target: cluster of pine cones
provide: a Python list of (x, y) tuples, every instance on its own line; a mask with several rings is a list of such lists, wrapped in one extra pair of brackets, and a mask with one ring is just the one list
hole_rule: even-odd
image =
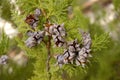
[[(48, 22), (49, 23), (46, 23), (42, 26), (44, 26), (44, 30), (43, 31), (39, 31), (31, 32), (33, 31), (28, 31), (27, 34), (29, 38), (25, 41), (26, 46), (30, 48), (34, 47), (35, 46), (41, 42), (45, 36), (49, 36), (48, 35), (52, 37), (54, 42), (55, 42), (55, 45), (59, 47), (63, 46), (65, 43), (65, 42), (64, 38), (66, 34), (64, 26), (64, 24), (59, 25), (57, 24), (52, 24)], [(41, 16), (41, 11), (38, 9), (36, 9), (34, 13), (35, 14), (31, 14), (26, 17), (25, 22), (29, 25), (30, 25), (33, 30), (35, 30), (36, 26), (37, 27), (39, 19), (40, 14)]]
[(65, 52), (64, 50), (63, 54), (60, 54), (54, 57), (57, 59), (57, 63), (60, 67), (64, 64), (74, 64), (78, 66), (81, 65), (83, 67), (84, 67), (86, 62), (89, 62), (88, 58), (91, 57), (92, 57), (90, 53), (91, 49), (90, 48), (92, 41), (91, 43), (91, 38), (89, 33), (82, 32), (82, 44), (79, 44), (76, 38), (74, 41), (68, 43), (67, 46), (68, 46), (66, 50), (65, 48)]
[(48, 22), (43, 25), (44, 27), (45, 28), (41, 31), (35, 31), (36, 26), (37, 27), (39, 20), (39, 16), (41, 15), (41, 11), (38, 9), (36, 9), (34, 13), (35, 14), (31, 14), (26, 17), (25, 21), (28, 25), (32, 26), (31, 27), (34, 31), (35, 32), (29, 31), (28, 30), (27, 34), (29, 38), (25, 41), (26, 46), (30, 48), (31, 48), (39, 44), (40, 44), (41, 40), (42, 42), (45, 36), (50, 36), (53, 40), (56, 46), (58, 47), (67, 46), (67, 47), (63, 53), (64, 54), (60, 54), (55, 57), (57, 59), (57, 63), (60, 67), (64, 64), (68, 64), (68, 63), (77, 65), (77, 66), (81, 65), (84, 66), (87, 61), (88, 63), (88, 58), (92, 56), (90, 54), (91, 48), (90, 50), (91, 44), (91, 39), (90, 34), (82, 31), (80, 31), (82, 35), (82, 44), (79, 44), (76, 38), (75, 40), (71, 42), (67, 42), (65, 39), (66, 33), (64, 26), (64, 22), (63, 24), (57, 24)]

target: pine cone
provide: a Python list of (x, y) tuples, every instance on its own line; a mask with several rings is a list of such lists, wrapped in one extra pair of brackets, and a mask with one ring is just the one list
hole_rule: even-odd
[(82, 37), (83, 46), (87, 49), (90, 49), (92, 43), (91, 40), (92, 42), (90, 35), (90, 33), (88, 33), (81, 31)]
[(56, 46), (60, 47), (65, 45), (65, 41), (63, 37), (66, 35), (65, 29), (64, 28), (64, 24), (59, 25), (55, 24), (46, 23), (45, 25), (44, 23), (46, 34), (47, 35), (48, 35), (52, 36), (53, 40), (54, 41)]
[(36, 26), (37, 28), (39, 17), (41, 13), (39, 9), (36, 9), (34, 14), (31, 14), (26, 17), (25, 22), (29, 25), (30, 25), (32, 29), (35, 29)]
[(30, 48), (37, 45), (37, 44), (41, 44), (39, 43), (43, 40), (44, 36), (44, 31), (40, 31), (36, 32), (28, 32), (28, 34), (29, 38), (25, 41), (26, 46)]
[(65, 45), (65, 41), (64, 38), (63, 38), (60, 36), (53, 35), (52, 38), (53, 36), (53, 41), (54, 41), (56, 46), (59, 47), (61, 47)]
[(8, 56), (6, 55), (2, 55), (0, 58), (0, 64), (6, 64), (8, 59)]

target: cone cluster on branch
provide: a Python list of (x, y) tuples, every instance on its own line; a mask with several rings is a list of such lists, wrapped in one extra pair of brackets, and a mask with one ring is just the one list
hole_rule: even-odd
[(91, 44), (91, 39), (90, 34), (82, 31), (80, 31), (82, 36), (82, 44), (79, 44), (77, 39), (75, 39), (75, 40), (71, 42), (67, 42), (65, 39), (66, 33), (64, 26), (64, 23), (62, 24), (49, 23), (51, 22), (47, 21), (47, 23), (43, 24), (43, 31), (36, 31), (35, 29), (38, 23), (39, 19), (39, 17), (41, 13), (39, 9), (36, 9), (34, 13), (35, 14), (32, 14), (26, 17), (25, 23), (26, 22), (29, 26), (30, 24), (31, 28), (35, 31), (34, 32), (30, 31), (27, 32), (28, 38), (25, 42), (26, 46), (30, 48), (31, 48), (37, 45), (38, 43), (39, 45), (41, 41), (43, 41), (45, 36), (50, 36), (53, 40), (57, 48), (58, 47), (66, 46), (66, 48), (63, 53), (64, 54), (60, 54), (56, 56), (57, 62), (57, 63), (60, 67), (64, 64), (69, 64), (67, 63), (78, 65), (76, 66), (82, 65), (84, 68), (85, 63), (88, 62), (88, 58), (92, 56), (90, 54), (91, 48), (90, 50)]
[[(43, 23), (44, 29), (43, 31), (37, 31), (33, 32), (29, 30), (27, 33), (29, 37), (25, 42), (26, 46), (30, 48), (34, 47), (35, 46), (41, 42), (43, 40), (44, 36), (51, 36), (54, 42), (57, 47), (61, 47), (65, 45), (65, 41), (64, 37), (66, 36), (65, 27), (64, 29), (64, 24), (59, 25), (54, 23), (55, 24), (51, 24), (50, 22), (48, 22), (44, 24)], [(40, 9), (36, 9), (34, 13), (35, 14), (31, 14), (26, 17), (25, 22), (29, 25), (30, 25), (33, 30), (35, 30), (36, 26), (38, 25), (39, 17), (41, 14), (41, 13)]]
[(89, 57), (91, 57), (90, 51), (91, 51), (90, 47), (92, 42), (91, 43), (91, 38), (89, 33), (83, 32), (82, 33), (82, 40), (83, 44), (80, 45), (77, 40), (76, 38), (73, 42), (72, 40), (72, 42), (68, 43), (68, 49), (67, 49), (62, 53), (64, 54), (60, 54), (56, 56), (57, 62), (57, 63), (60, 67), (64, 64), (74, 64), (78, 66), (81, 65), (83, 67), (84, 67), (86, 62), (90, 62), (88, 60)]

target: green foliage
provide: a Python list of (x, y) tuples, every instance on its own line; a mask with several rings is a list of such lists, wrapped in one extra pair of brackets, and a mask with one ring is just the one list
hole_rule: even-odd
[(33, 74), (34, 72), (35, 76), (32, 76), (31, 79), (28, 80), (48, 80), (48, 76), (47, 78), (48, 74), (47, 76), (46, 65), (46, 57), (47, 59), (46, 53), (39, 53), (41, 54), (36, 57), (36, 62), (34, 64), (34, 69)]
[(10, 0), (0, 0), (0, 17), (1, 17), (6, 20), (10, 21), (11, 19), (11, 7)]
[(61, 0), (63, 1), (59, 0), (36, 0), (32, 1), (24, 0), (18, 0), (17, 3), (20, 7), (20, 9), (22, 9), (23, 14), (25, 11), (25, 14), (29, 14), (29, 13), (37, 8), (40, 8), (41, 10), (44, 14), (43, 14), (47, 19), (48, 17), (51, 21), (55, 21), (56, 22), (57, 21), (58, 22), (61, 16), (62, 19), (60, 20), (64, 20), (65, 16), (66, 14), (67, 16), (68, 9), (67, 11), (67, 7), (71, 5), (72, 0)]
[[(94, 35), (94, 39), (92, 41), (92, 49), (94, 52), (100, 50), (101, 50), (103, 49), (108, 47), (105, 45), (108, 45), (110, 38), (108, 34), (109, 33), (104, 33), (99, 36), (96, 34)], [(98, 48), (98, 46), (99, 46), (99, 47)]]
[[(118, 69), (120, 65), (119, 66), (120, 60), (120, 59), (117, 58), (120, 56), (119, 52), (120, 54), (120, 49), (119, 51), (120, 45), (119, 47), (120, 43), (119, 42), (115, 43), (114, 41), (110, 41), (109, 43), (110, 47), (109, 45), (108, 49), (106, 49), (99, 51), (96, 52), (96, 55), (94, 55), (96, 58), (97, 56), (97, 58), (96, 62), (92, 63), (93, 64), (89, 67), (88, 72), (86, 75), (86, 78), (89, 80), (119, 80), (120, 78), (118, 75), (119, 73), (119, 69)], [(98, 54), (99, 53), (101, 54)]]
[(78, 38), (78, 40), (81, 40), (80, 32), (79, 29), (81, 29), (85, 31), (89, 31), (88, 30), (90, 24), (88, 18), (87, 19), (81, 11), (79, 7), (75, 7), (75, 8), (72, 13), (73, 16), (74, 14), (73, 18), (69, 19), (66, 21), (65, 22), (65, 26), (67, 33), (68, 39), (70, 40), (74, 40), (72, 39)]
[(120, 5), (120, 1), (118, 0), (113, 0), (114, 5), (116, 10), (119, 11)]
[[(81, 67), (77, 67), (69, 65), (66, 65), (62, 67), (62, 69), (54, 67), (54, 69), (52, 68), (53, 69), (52, 73), (53, 77), (52, 75), (52, 80), (71, 80), (82, 79), (82, 77), (81, 76), (83, 76), (84, 72), (84, 69), (83, 71)], [(78, 75), (82, 75), (80, 76)]]
[(0, 37), (0, 55), (6, 54), (7, 51), (9, 46), (9, 40), (8, 36), (6, 36), (4, 32), (2, 31), (4, 30), (1, 30)]

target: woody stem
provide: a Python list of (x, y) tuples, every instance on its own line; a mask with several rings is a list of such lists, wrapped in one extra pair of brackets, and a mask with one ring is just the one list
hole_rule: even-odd
[(48, 75), (48, 80), (52, 80), (51, 79), (50, 67), (50, 63), (51, 53), (50, 49), (51, 47), (51, 36), (48, 36), (47, 49), (47, 57), (48, 55), (47, 60), (46, 64), (47, 62), (46, 66)]

